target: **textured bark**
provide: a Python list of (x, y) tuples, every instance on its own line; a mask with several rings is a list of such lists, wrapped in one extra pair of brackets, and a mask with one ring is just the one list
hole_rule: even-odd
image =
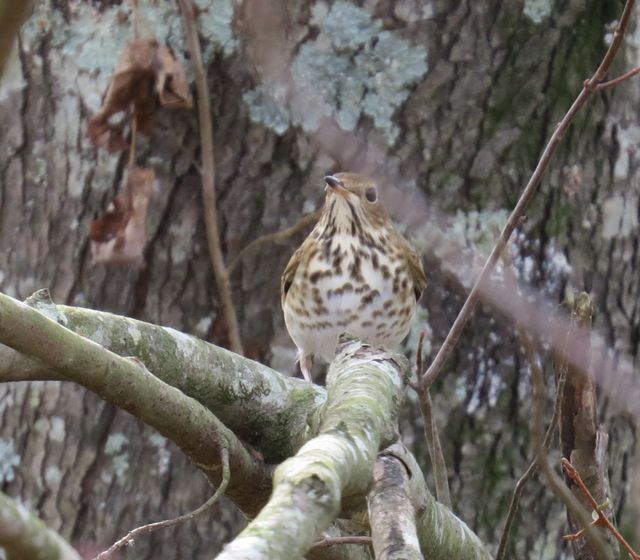
[(376, 560), (408, 559), (413, 560), (422, 560), (424, 557), (420, 550), (415, 520), (415, 511), (409, 495), (409, 487), (408, 483), (409, 475), (407, 469), (401, 461), (392, 455), (380, 454), (377, 459), (374, 467), (372, 488), (368, 496), (368, 511)]
[[(343, 513), (360, 532), (368, 528), (359, 521), (374, 467), (374, 460), (381, 444), (397, 438), (397, 419), (406, 383), (407, 360), (348, 337), (339, 346), (339, 352), (327, 375), (327, 399), (317, 399), (311, 429), (305, 432), (306, 442), (293, 457), (286, 460), (275, 469), (273, 493), (267, 502), (272, 476), (258, 455), (250, 450), (201, 403), (221, 395), (220, 387), (203, 379), (189, 396), (159, 377), (179, 382), (180, 377), (171, 377), (172, 370), (186, 368), (202, 354), (227, 352), (183, 334), (111, 314), (54, 306), (44, 289), (27, 300), (28, 306), (0, 293), (0, 350), (7, 360), (8, 379), (17, 379), (10, 366), (14, 365), (28, 380), (53, 377), (75, 382), (95, 392), (106, 401), (134, 414), (174, 442), (218, 487), (215, 497), (224, 492), (247, 515), (258, 515), (222, 553), (223, 557), (285, 558), (305, 553), (323, 530), (340, 528), (336, 516)], [(486, 558), (486, 551), (475, 535), (447, 508), (440, 506), (439, 518), (422, 525), (421, 540), (428, 543), (431, 555), (447, 558), (454, 550), (464, 551), (460, 558)], [(34, 547), (48, 549), (53, 545), (43, 525), (37, 533), (33, 522), (14, 529), (14, 508), (6, 508), (7, 528), (3, 545), (9, 553), (19, 555), (33, 534)], [(385, 471), (375, 471), (373, 492), (370, 496), (372, 531), (379, 531), (385, 541), (398, 532), (405, 534), (420, 556), (416, 526), (379, 526)], [(408, 500), (407, 470), (411, 469), (412, 493), (421, 514), (435, 505), (413, 457), (397, 444), (404, 457), (394, 460), (405, 474), (405, 500), (412, 518), (414, 505)], [(223, 367), (236, 374), (239, 384), (251, 385), (257, 378), (273, 376), (263, 365), (236, 357), (241, 367), (230, 361)], [(137, 356), (124, 358), (95, 341), (115, 338), (121, 345), (124, 332), (137, 332)], [(151, 358), (161, 377), (149, 373), (142, 360), (151, 353), (165, 356), (176, 342), (180, 350), (174, 363), (159, 364)], [(261, 393), (254, 393), (251, 408), (269, 407)], [(332, 559), (338, 556), (317, 550), (313, 557)], [(352, 555), (344, 548), (340, 557), (361, 558), (360, 549)], [(92, 332), (93, 340), (72, 331)], [(288, 431), (290, 440), (299, 441), (300, 435)], [(71, 322), (68, 316), (79, 315), (84, 321)], [(430, 533), (440, 534), (436, 540), (426, 538)], [(300, 411), (289, 410), (291, 417)]]
[[(377, 123), (369, 113), (358, 114), (358, 135), (326, 123), (312, 131), (283, 120), (277, 108), (300, 98), (290, 94), (292, 61), (330, 25), (321, 25), (308, 0), (280, 3), (259, 19), (267, 4), (254, 0), (235, 7), (232, 23), (207, 27), (203, 33), (214, 115), (219, 217), (227, 262), (255, 237), (290, 226), (321, 200), (321, 176), (327, 171), (369, 169), (394, 180), (387, 185), (388, 204), (396, 220), (418, 236), (427, 260), (429, 281), (420, 328), (429, 327), (434, 346), (445, 336), (469, 279), (453, 277), (422, 234), (422, 223), (437, 224), (453, 240), (481, 252), (527, 177), (545, 139), (604, 51), (604, 38), (621, 6), (616, 2), (446, 1), (429, 2), (373, 0), (360, 7), (383, 29), (426, 49), (428, 70), (408, 86), (409, 95), (392, 114), (399, 135), (389, 144), (387, 122)], [(139, 145), (138, 164), (154, 166), (158, 179), (149, 210), (149, 242), (141, 269), (91, 266), (86, 233), (89, 221), (115, 196), (127, 157), (108, 155), (89, 145), (84, 133), (128, 32), (125, 3), (111, 2), (75, 3), (45, 1), (27, 24), (0, 89), (0, 290), (22, 299), (41, 286), (50, 288), (54, 301), (111, 311), (170, 326), (222, 344), (224, 339), (207, 251), (200, 202), (200, 177), (193, 163), (199, 149), (195, 115), (186, 109), (158, 116), (152, 139)], [(2, 489), (21, 500), (72, 543), (104, 546), (136, 524), (185, 512), (199, 504), (208, 487), (182, 455), (153, 432), (75, 385), (37, 382), (0, 386), (0, 446)], [(636, 79), (599, 95), (572, 127), (519, 236), (515, 260), (523, 280), (559, 302), (568, 286), (592, 292), (596, 307), (594, 326), (616, 350), (638, 362), (640, 329), (638, 130), (640, 90)], [(448, 463), (454, 509), (488, 542), (496, 540), (513, 485), (528, 463), (529, 377), (507, 325), (482, 311), (472, 322), (443, 380), (433, 388), (434, 407)], [(303, 232), (284, 245), (273, 243), (245, 256), (231, 279), (247, 355), (293, 372), (293, 347), (284, 329), (277, 293), (280, 273)], [(130, 557), (153, 558), (153, 549), (173, 558), (206, 558), (243, 522), (233, 511), (217, 506), (211, 517), (137, 542)], [(632, 421), (606, 402), (600, 417), (611, 436), (610, 461), (613, 498), (619, 524), (633, 534), (640, 509), (628, 489), (639, 482)], [(525, 495), (518, 526), (514, 528), (512, 555), (519, 558), (557, 557), (564, 531), (562, 507), (539, 485)], [(149, 9), (157, 34), (183, 54), (178, 14), (159, 2)], [(419, 455), (423, 450), (415, 405), (407, 409), (401, 430)], [(637, 30), (628, 39), (616, 73), (638, 63)], [(264, 83), (274, 107), (242, 97)], [(325, 86), (345, 79), (328, 56)], [(221, 12), (227, 2), (217, 1), (210, 7)], [(367, 25), (350, 32), (355, 42)], [(398, 93), (380, 91), (381, 100)]]

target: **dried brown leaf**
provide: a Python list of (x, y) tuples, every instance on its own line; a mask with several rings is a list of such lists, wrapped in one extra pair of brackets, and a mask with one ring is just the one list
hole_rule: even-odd
[(188, 85), (184, 68), (171, 49), (163, 45), (159, 45), (157, 52), (157, 59), (158, 65), (156, 73), (156, 89), (161, 106), (172, 108), (190, 108), (192, 104)]
[(97, 145), (113, 151), (120, 151), (129, 147), (125, 135), (125, 125), (131, 117), (135, 118), (137, 130), (148, 135), (152, 128), (152, 118), (159, 105), (174, 108), (191, 106), (189, 92), (183, 67), (169, 48), (160, 44), (154, 39), (140, 39), (129, 42), (121, 54), (117, 67), (110, 84), (102, 107), (90, 120), (88, 128), (88, 136)]
[(91, 251), (94, 264), (121, 263), (141, 262), (146, 241), (146, 214), (155, 176), (154, 169), (134, 167), (129, 170), (122, 192), (117, 195), (103, 216), (91, 222), (89, 235), (91, 243)]

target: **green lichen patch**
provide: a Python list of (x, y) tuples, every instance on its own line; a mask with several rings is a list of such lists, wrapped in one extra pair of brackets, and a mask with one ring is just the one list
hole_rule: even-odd
[(550, 15), (552, 11), (552, 0), (525, 0), (523, 12), (532, 22), (537, 24), (540, 23)]
[(328, 7), (323, 1), (314, 5), (312, 24), (319, 32), (315, 38), (302, 45), (291, 64), (296, 93), (291, 107), (285, 107), (274, 93), (259, 87), (245, 94), (244, 99), (249, 106), (251, 118), (280, 134), (287, 130), (290, 123), (301, 126), (305, 131), (316, 131), (324, 118), (332, 118), (343, 130), (354, 130), (363, 115), (370, 118), (389, 144), (393, 144), (399, 132), (393, 120), (394, 113), (408, 99), (410, 88), (427, 73), (427, 52), (423, 46), (413, 45), (395, 33), (383, 29), (381, 21), (373, 18), (369, 12), (345, 0), (339, 0)]
[[(22, 29), (23, 48), (27, 53), (37, 49), (42, 38), (46, 36), (56, 56), (51, 56), (52, 65), (62, 92), (72, 97), (81, 97), (84, 105), (94, 110), (100, 106), (102, 95), (117, 64), (119, 55), (127, 41), (133, 38), (133, 16), (129, 2), (99, 10), (89, 2), (74, 3), (67, 15), (51, 0), (42, 0), (37, 2), (32, 16)], [(231, 56), (239, 44), (233, 30), (233, 21), (237, 0), (213, 0), (201, 8), (198, 19), (199, 32), (204, 41), (203, 55), (205, 62), (209, 62), (217, 50)], [(139, 0), (140, 21), (139, 28), (142, 34), (152, 35), (162, 43), (170, 45), (179, 55), (186, 51), (186, 45), (183, 21), (176, 2), (157, 2), (150, 0)]]
[(0, 438), (0, 483), (10, 482), (14, 480), (16, 467), (20, 466), (21, 459), (15, 449), (14, 443), (13, 441)]

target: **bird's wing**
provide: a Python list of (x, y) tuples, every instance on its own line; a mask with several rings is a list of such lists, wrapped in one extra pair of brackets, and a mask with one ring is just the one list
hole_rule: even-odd
[(416, 298), (416, 303), (420, 298), (427, 284), (426, 277), (420, 255), (415, 250), (411, 249), (408, 259), (409, 259), (409, 263), (410, 275), (413, 281), (414, 287), (414, 291)]
[(288, 263), (282, 275), (281, 282), (281, 302), (283, 307), (284, 307), (286, 296), (292, 284), (296, 272), (309, 245), (312, 240), (308, 237), (293, 254)]
[(409, 276), (413, 284), (413, 288), (416, 299), (416, 303), (420, 298), (427, 284), (426, 277), (422, 263), (421, 257), (404, 237), (398, 234), (405, 249), (404, 253), (405, 253), (409, 270)]

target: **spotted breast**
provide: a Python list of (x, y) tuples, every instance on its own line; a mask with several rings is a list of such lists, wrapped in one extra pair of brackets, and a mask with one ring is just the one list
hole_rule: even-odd
[(350, 173), (340, 173), (326, 177), (326, 198), (321, 216), (316, 226), (290, 260), (282, 277), (281, 294), (286, 326), (299, 352), (300, 367), (305, 378), (311, 380), (310, 371), (314, 354), (328, 362), (333, 359), (338, 336), (345, 331), (375, 345), (394, 348), (409, 332), (418, 300), (426, 284), (424, 271), (418, 255), (394, 227), (379, 201), (376, 183), (367, 177)]

